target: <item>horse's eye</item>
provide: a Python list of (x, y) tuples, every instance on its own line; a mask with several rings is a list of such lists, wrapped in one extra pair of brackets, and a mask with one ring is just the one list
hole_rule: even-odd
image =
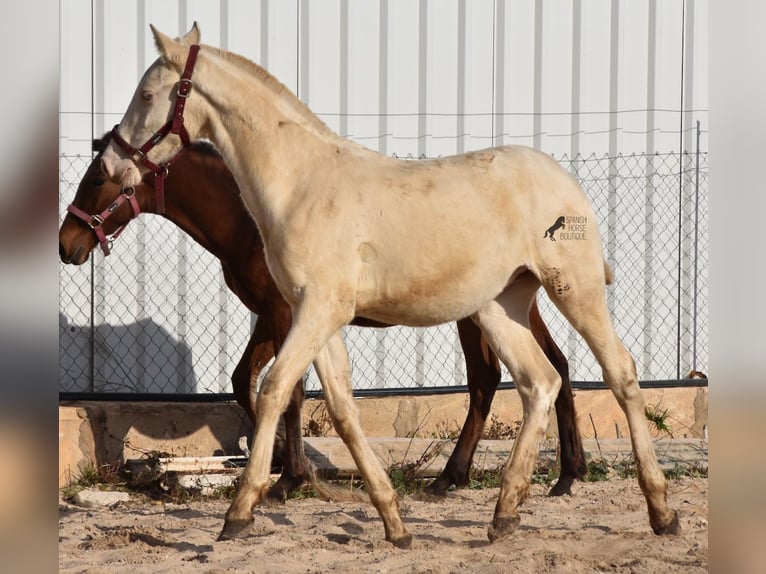
[(144, 91), (143, 93), (142, 91), (142, 96), (143, 100), (147, 102), (151, 102), (153, 99), (154, 95), (152, 92), (148, 91)]
[(99, 187), (103, 186), (106, 180), (102, 177), (96, 177), (92, 178), (91, 183), (94, 187)]

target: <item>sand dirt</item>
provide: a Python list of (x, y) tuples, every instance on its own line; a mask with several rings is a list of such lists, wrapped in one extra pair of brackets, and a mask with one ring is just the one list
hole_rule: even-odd
[(544, 485), (533, 485), (521, 513), (521, 526), (511, 538), (489, 544), (486, 531), (492, 516), (499, 489), (454, 490), (443, 503), (424, 502), (405, 495), (401, 501), (403, 520), (415, 538), (411, 550), (400, 550), (385, 542), (382, 522), (370, 503), (327, 502), (317, 499), (290, 500), (282, 506), (257, 508), (253, 533), (242, 540), (216, 542), (228, 504), (226, 500), (205, 500), (182, 504), (162, 504), (137, 495), (113, 508), (85, 509), (60, 500), (59, 512), (59, 573), (207, 573), (252, 572), (262, 573), (367, 572), (436, 573), (479, 571), (483, 574), (513, 572), (521, 574), (543, 572), (640, 572), (691, 573), (708, 571), (708, 478), (684, 478), (669, 481), (669, 502), (679, 512), (682, 531), (680, 536), (658, 537), (651, 532), (645, 503), (635, 479), (615, 479), (594, 483), (576, 482), (571, 496), (548, 498)]

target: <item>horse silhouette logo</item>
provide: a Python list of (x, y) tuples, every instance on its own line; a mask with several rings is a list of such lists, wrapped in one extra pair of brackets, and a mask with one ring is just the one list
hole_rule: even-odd
[(554, 233), (557, 229), (565, 227), (565, 216), (559, 216), (556, 220), (554, 224), (545, 231), (544, 237), (550, 237), (551, 241), (557, 241), (554, 237)]

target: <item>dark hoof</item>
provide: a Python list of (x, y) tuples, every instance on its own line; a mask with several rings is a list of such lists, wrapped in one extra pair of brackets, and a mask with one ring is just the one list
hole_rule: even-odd
[(520, 516), (518, 515), (508, 517), (495, 517), (488, 529), (488, 537), (491, 543), (501, 539), (510, 536), (518, 527), (520, 523)]
[(406, 534), (397, 538), (389, 540), (394, 546), (403, 549), (410, 549), (412, 544), (413, 537), (411, 533), (406, 533)]
[(266, 496), (262, 499), (261, 504), (265, 506), (276, 506), (281, 505), (285, 503), (289, 494), (287, 490), (276, 485), (275, 485), (267, 491)]
[(557, 482), (551, 489), (548, 494), (549, 497), (559, 497), (565, 495), (572, 495), (571, 487), (574, 480), (570, 477), (561, 477)]
[(251, 530), (254, 523), (253, 519), (248, 520), (226, 519), (225, 523), (222, 531), (217, 539), (219, 541), (233, 540), (239, 538), (244, 538)]
[(678, 535), (681, 531), (681, 527), (679, 521), (678, 515), (676, 511), (672, 511), (672, 517), (670, 521), (666, 524), (662, 526), (658, 526), (652, 525), (652, 529), (656, 535)]
[(447, 482), (436, 479), (419, 493), (419, 499), (424, 501), (433, 502), (443, 501), (451, 485)]
[(412, 495), (412, 498), (419, 501), (436, 503), (443, 502), (446, 498), (446, 491), (438, 490), (430, 490), (426, 488), (419, 492)]
[(282, 475), (276, 483), (270, 487), (266, 495), (263, 500), (266, 504), (270, 506), (282, 504), (286, 501), (290, 493), (295, 491), (308, 481), (308, 477), (298, 477)]

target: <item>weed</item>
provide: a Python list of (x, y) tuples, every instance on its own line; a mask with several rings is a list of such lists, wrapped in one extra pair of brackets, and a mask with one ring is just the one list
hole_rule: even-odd
[(550, 485), (558, 479), (560, 475), (560, 467), (556, 457), (548, 456), (545, 457), (541, 456), (538, 460), (536, 467), (531, 478), (531, 484), (539, 484)]
[(588, 470), (584, 480), (588, 482), (608, 481), (609, 467), (607, 460), (603, 458), (598, 458), (598, 459), (587, 461), (587, 468)]
[(672, 439), (672, 432), (667, 421), (669, 413), (667, 408), (661, 410), (659, 404), (652, 407), (651, 409), (649, 404), (645, 408), (645, 415), (650, 424), (654, 426), (659, 433), (667, 433)]
[(635, 459), (631, 453), (622, 459), (624, 460), (617, 461), (611, 466), (617, 477), (624, 479), (637, 477), (637, 467)]
[(308, 421), (304, 424), (303, 431), (303, 436), (310, 437), (326, 437), (334, 428), (330, 417), (325, 406), (324, 402), (319, 402), (314, 408), (311, 413)]
[(122, 467), (117, 461), (115, 463), (98, 465), (92, 464), (84, 468), (77, 477), (69, 481), (67, 485), (61, 489), (61, 494), (64, 499), (70, 499), (79, 492), (85, 489), (95, 487), (106, 490), (127, 490), (127, 482)]
[(317, 494), (312, 488), (310, 484), (303, 484), (303, 485), (291, 492), (287, 496), (287, 500), (301, 500), (317, 498)]
[(436, 430), (431, 433), (431, 438), (434, 438), (442, 440), (456, 440), (460, 437), (461, 428), (455, 420), (450, 421), (452, 422), (440, 422), (436, 423)]
[(512, 425), (501, 422), (496, 415), (492, 414), (490, 418), (489, 426), (486, 427), (482, 435), (482, 438), (488, 440), (502, 440), (515, 439), (518, 435), (521, 425), (521, 421), (514, 421)]
[(475, 490), (500, 487), (502, 480), (503, 466), (493, 469), (479, 469), (475, 467), (472, 467), (469, 474), (469, 481), (467, 488)]
[(394, 488), (399, 494), (412, 494), (421, 490), (429, 481), (422, 478), (422, 471), (433, 459), (439, 455), (445, 443), (442, 441), (433, 441), (415, 462), (398, 462), (389, 466), (388, 473)]
[(677, 463), (673, 468), (664, 470), (665, 477), (669, 480), (678, 480), (685, 477), (696, 478), (708, 478), (708, 467), (699, 462), (695, 462), (688, 465), (681, 465)]

